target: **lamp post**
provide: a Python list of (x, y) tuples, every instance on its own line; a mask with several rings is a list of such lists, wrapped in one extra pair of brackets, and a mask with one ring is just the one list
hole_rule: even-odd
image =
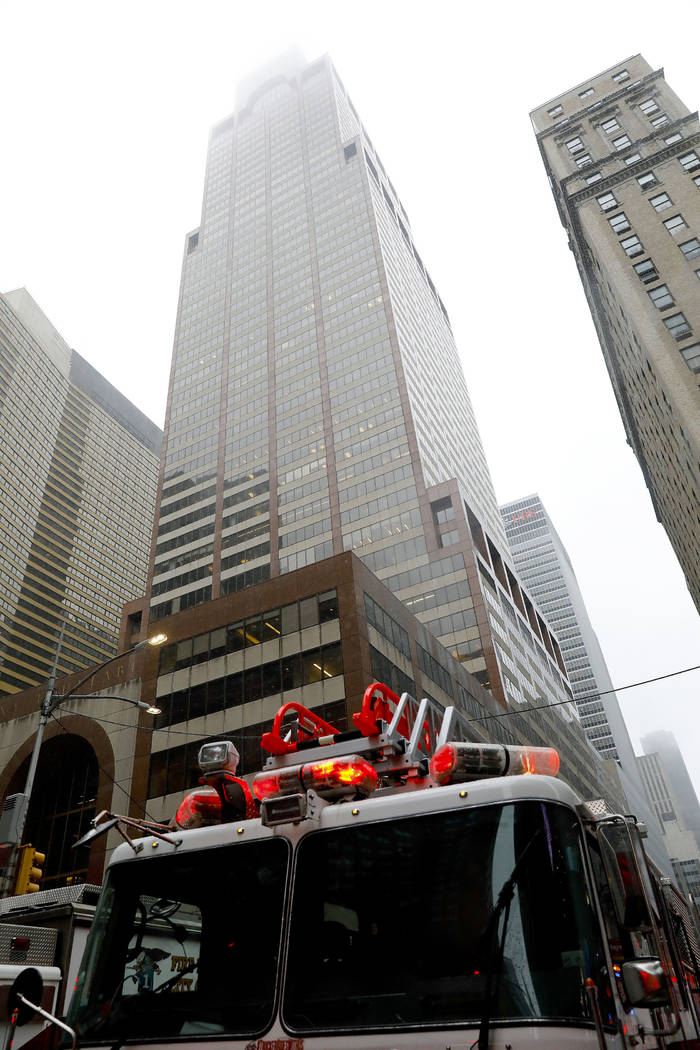
[(10, 893), (13, 883), (18, 857), (30, 804), (45, 728), (56, 709), (67, 699), (117, 699), (134, 706), (138, 707), (155, 716), (160, 713), (160, 709), (143, 701), (119, 696), (101, 694), (83, 694), (75, 695), (77, 690), (105, 667), (121, 658), (150, 645), (154, 647), (161, 645), (167, 640), (167, 636), (161, 633), (139, 642), (129, 649), (105, 661), (81, 679), (65, 693), (59, 694), (54, 691), (65, 626), (65, 621), (62, 623), (44, 698), (40, 706), (39, 724), (33, 747), (25, 785), (22, 807), (16, 829), (16, 841), (13, 845), (12, 854), (6, 875), (6, 892)]

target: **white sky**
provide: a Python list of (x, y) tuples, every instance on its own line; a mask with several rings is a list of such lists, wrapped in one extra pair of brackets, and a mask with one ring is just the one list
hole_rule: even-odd
[[(295, 42), (310, 59), (329, 51), (406, 208), (418, 247), (450, 314), (500, 501), (539, 491), (570, 555), (616, 687), (700, 663), (700, 624), (666, 535), (655, 520), (636, 460), (627, 445), (584, 295), (553, 203), (528, 117), (530, 108), (637, 52), (665, 72), (670, 85), (692, 110), (700, 105), (698, 0), (617, 0), (600, 8), (554, 2), (485, 4), (383, 0), (339, 2), (124, 0), (113, 2), (0, 0), (3, 52), (0, 73), (2, 156), (0, 164), (0, 291), (26, 286), (66, 340), (160, 425), (164, 414), (184, 234), (198, 225), (209, 127), (233, 110), (236, 82)], [(676, 734), (696, 785), (700, 790), (700, 671), (619, 694), (634, 743), (652, 728), (669, 728)]]

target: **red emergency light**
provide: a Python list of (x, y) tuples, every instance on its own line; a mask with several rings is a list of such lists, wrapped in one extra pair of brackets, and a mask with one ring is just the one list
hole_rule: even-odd
[(175, 818), (176, 825), (183, 830), (188, 830), (220, 823), (222, 818), (222, 803), (218, 793), (214, 787), (202, 786), (191, 792), (185, 797), (178, 808)]
[(280, 796), (299, 793), (312, 789), (323, 798), (367, 796), (378, 787), (378, 773), (370, 763), (356, 755), (351, 755), (258, 773), (253, 782), (253, 793), (261, 801)]
[(458, 742), (449, 742), (437, 749), (430, 762), (430, 771), (434, 780), (441, 785), (485, 778), (527, 774), (557, 775), (560, 763), (557, 751), (551, 748)]

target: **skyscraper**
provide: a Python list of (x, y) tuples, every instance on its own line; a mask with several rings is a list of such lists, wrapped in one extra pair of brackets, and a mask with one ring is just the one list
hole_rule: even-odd
[[(186, 239), (166, 425), (165, 450), (149, 596), (151, 621), (351, 548), (502, 704), (571, 699), (557, 642), (527, 595), (522, 593), (508, 558), (504, 531), (446, 309), (414, 242), (405, 209), (329, 58), (309, 64), (290, 54), (240, 87), (235, 113), (215, 126), (211, 132), (201, 224)], [(564, 705), (562, 718), (577, 717)]]
[(109, 658), (116, 652), (123, 602), (142, 593), (145, 581), (162, 433), (67, 344), (24, 289), (0, 295), (0, 606), (0, 698), (45, 681), (50, 673), (60, 622), (66, 622), (59, 671), (66, 673)]
[(677, 803), (680, 823), (684, 829), (694, 833), (698, 848), (700, 851), (700, 805), (681, 752), (673, 733), (666, 730), (657, 730), (642, 737), (642, 746), (646, 755), (658, 753), (665, 768), (665, 775), (670, 784)]
[[(664, 837), (664, 841), (678, 883), (686, 892), (691, 894), (696, 904), (700, 903), (700, 853), (695, 835), (684, 822), (681, 806), (671, 783), (671, 771), (674, 767), (668, 767), (661, 754), (654, 751), (649, 751), (636, 759), (647, 794), (652, 801)], [(660, 736), (671, 740), (661, 740), (662, 744), (671, 744), (671, 749), (678, 752), (676, 759), (681, 756), (672, 734), (661, 732)], [(670, 757), (667, 745), (663, 752)], [(681, 758), (682, 770), (686, 770)]]
[(619, 764), (622, 784), (630, 810), (648, 825), (652, 854), (664, 866), (667, 862), (657, 820), (641, 778), (634, 751), (599, 642), (590, 620), (570, 558), (539, 496), (535, 494), (501, 505), (501, 513), (512, 556), (520, 578), (528, 589), (557, 636), (585, 733), (601, 756), (615, 760)]
[[(501, 513), (512, 556), (520, 576), (555, 632), (558, 639), (584, 729), (588, 737), (602, 756), (617, 759), (624, 755), (625, 761), (634, 771), (634, 753), (597, 637), (591, 624), (569, 556), (539, 496), (536, 494), (501, 505)], [(606, 694), (587, 701), (584, 697), (601, 693)]]
[(663, 524), (684, 572), (691, 595), (700, 609), (700, 295), (700, 126), (697, 113), (691, 113), (667, 85), (662, 70), (653, 70), (639, 54), (571, 89), (534, 110), (531, 117), (560, 218), (574, 254), (628, 438), (643, 473), (658, 520)]

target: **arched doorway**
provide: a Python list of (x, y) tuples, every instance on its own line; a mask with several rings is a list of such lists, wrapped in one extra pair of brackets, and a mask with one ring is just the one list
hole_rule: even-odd
[[(74, 734), (65, 734), (46, 740), (41, 749), (23, 840), (46, 854), (42, 889), (55, 888), (73, 882), (87, 881), (89, 848), (73, 849), (73, 844), (89, 830), (90, 820), (94, 817), (99, 778), (98, 765), (94, 750), (86, 740)], [(26, 757), (12, 778), (7, 794), (23, 791), (30, 759)]]

